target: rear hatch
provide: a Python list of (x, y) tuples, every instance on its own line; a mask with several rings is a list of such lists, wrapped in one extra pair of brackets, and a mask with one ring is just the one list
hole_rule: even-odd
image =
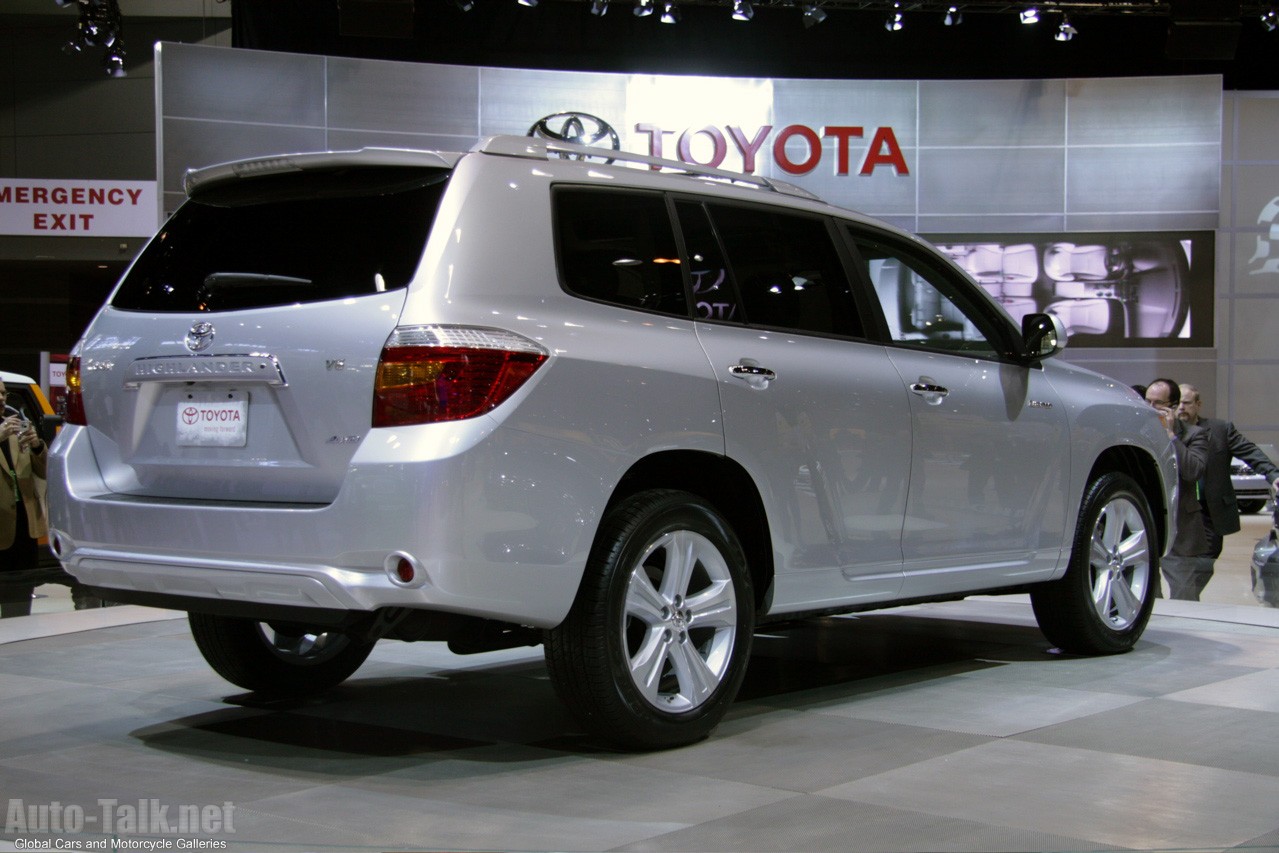
[(79, 351), (85, 418), (99, 470), (109, 491), (130, 495), (191, 500), (323, 503), (335, 498), (355, 450), (370, 430), (374, 379), (381, 350), (400, 315), (409, 283), (415, 274), (449, 174), (448, 164), (353, 166), (327, 157), (311, 163), (278, 160), (202, 183), (146, 248), (84, 336)]

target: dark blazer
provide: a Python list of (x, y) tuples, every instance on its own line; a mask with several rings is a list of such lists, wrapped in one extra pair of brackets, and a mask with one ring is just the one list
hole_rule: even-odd
[(1202, 510), (1197, 492), (1197, 485), (1205, 473), (1208, 454), (1209, 431), (1177, 419), (1174, 425), (1174, 437), (1170, 440), (1178, 463), (1179, 491), (1176, 518), (1176, 533), (1169, 553), (1173, 556), (1187, 557), (1204, 555), (1210, 548), (1202, 520)]
[(1247, 463), (1255, 472), (1264, 476), (1272, 485), (1279, 476), (1279, 469), (1262, 450), (1240, 433), (1231, 422), (1219, 419), (1200, 417), (1197, 425), (1208, 432), (1208, 457), (1202, 483), (1202, 496), (1213, 528), (1218, 534), (1225, 535), (1241, 530), (1240, 517), (1231, 480), (1231, 457), (1237, 457)]

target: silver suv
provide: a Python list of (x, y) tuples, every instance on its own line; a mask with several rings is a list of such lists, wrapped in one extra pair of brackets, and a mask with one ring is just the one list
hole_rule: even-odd
[(629, 154), (497, 136), (464, 153), (375, 150), (284, 156), (216, 166), (187, 175), (188, 199), (138, 257), (84, 334), (68, 370), (68, 424), (54, 446), (49, 480), (54, 549), (69, 572), (107, 599), (186, 610), (197, 646), (217, 673), (243, 688), (277, 696), (322, 691), (350, 677), (379, 639), (446, 641), (459, 653), (543, 643), (554, 687), (590, 731), (628, 749), (665, 748), (705, 738), (735, 698), (758, 626), (779, 620), (992, 593), (1028, 592), (1045, 635), (1061, 649), (1082, 654), (1123, 652), (1137, 642), (1151, 611), (1176, 479), (1174, 458), (1154, 412), (1116, 381), (1052, 359), (1066, 341), (1059, 318), (1032, 312), (1016, 326), (999, 301), (927, 242), (778, 182)]

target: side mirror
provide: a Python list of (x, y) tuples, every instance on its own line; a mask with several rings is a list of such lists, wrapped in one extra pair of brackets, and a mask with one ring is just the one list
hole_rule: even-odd
[(1022, 321), (1023, 357), (1036, 360), (1050, 357), (1062, 351), (1065, 347), (1067, 338), (1064, 325), (1058, 316), (1048, 313), (1033, 313), (1025, 316)]

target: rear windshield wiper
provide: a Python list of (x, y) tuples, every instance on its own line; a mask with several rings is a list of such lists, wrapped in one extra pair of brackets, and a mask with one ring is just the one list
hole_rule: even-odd
[(312, 296), (315, 291), (312, 279), (287, 276), (245, 272), (216, 272), (206, 276), (196, 294), (198, 310), (209, 311), (229, 310), (287, 304), (302, 301)]
[(278, 287), (287, 288), (310, 287), (313, 283), (311, 279), (269, 274), (242, 272), (216, 272), (206, 276), (203, 281), (204, 292), (215, 292), (220, 290), (244, 287)]

